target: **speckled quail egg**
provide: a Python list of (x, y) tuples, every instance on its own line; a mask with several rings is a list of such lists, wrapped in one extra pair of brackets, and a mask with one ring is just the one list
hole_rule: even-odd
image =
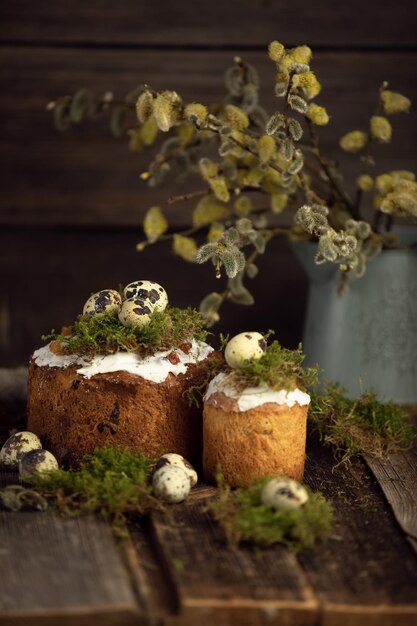
[(0, 452), (0, 463), (4, 468), (12, 471), (18, 469), (20, 459), (27, 453), (33, 450), (37, 450), (42, 448), (42, 443), (37, 435), (28, 431), (23, 431), (14, 434), (5, 442)]
[(93, 294), (85, 303), (83, 309), (83, 315), (87, 315), (90, 316), (112, 311), (119, 312), (122, 302), (121, 296), (117, 291), (110, 289), (105, 289)]
[(125, 326), (129, 326), (142, 328), (150, 323), (153, 311), (152, 305), (149, 301), (138, 298), (132, 298), (124, 301), (118, 316), (121, 323)]
[(242, 366), (247, 360), (260, 358), (264, 353), (266, 349), (266, 342), (263, 336), (257, 332), (244, 332), (235, 336), (227, 343), (224, 354), (226, 362), (231, 368), (236, 369)]
[(272, 479), (266, 483), (261, 492), (261, 500), (262, 504), (276, 510), (293, 510), (301, 507), (308, 501), (308, 494), (305, 488), (297, 481), (284, 477), (278, 477)]
[(156, 497), (168, 503), (178, 503), (186, 499), (190, 492), (191, 486), (189, 477), (185, 470), (177, 465), (168, 464), (163, 466), (154, 473), (152, 481), (153, 490)]
[(39, 450), (33, 450), (25, 454), (21, 459), (19, 463), (19, 474), (22, 479), (28, 478), (36, 474), (41, 474), (58, 469), (59, 467), (57, 460), (53, 454), (46, 450), (41, 449)]
[(140, 281), (135, 281), (127, 285), (124, 290), (124, 296), (126, 299), (137, 298), (148, 301), (152, 304), (153, 309), (161, 312), (164, 311), (168, 304), (168, 295), (164, 288), (156, 282), (147, 280), (138, 280)]
[(189, 478), (191, 487), (193, 487), (197, 484), (198, 478), (197, 473), (191, 464), (182, 455), (175, 453), (166, 453), (159, 458), (156, 463), (155, 467), (155, 471), (165, 466), (171, 465), (179, 467), (185, 471)]

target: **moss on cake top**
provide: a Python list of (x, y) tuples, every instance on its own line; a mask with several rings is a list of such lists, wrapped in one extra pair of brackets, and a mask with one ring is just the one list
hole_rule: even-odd
[(305, 357), (300, 346), (295, 350), (285, 349), (276, 339), (267, 345), (267, 339), (271, 332), (264, 336), (256, 332), (246, 332), (235, 336), (228, 342), (225, 348), (225, 359), (231, 370), (228, 376), (228, 381), (238, 388), (255, 387), (266, 385), (271, 389), (278, 390), (283, 389), (290, 390), (297, 386), (310, 387), (316, 385), (318, 368), (305, 368), (301, 365)]
[(63, 335), (53, 332), (43, 339), (53, 339), (52, 350), (62, 354), (76, 354), (90, 356), (98, 354), (111, 354), (120, 350), (134, 352), (138, 352), (143, 354), (175, 348), (187, 343), (193, 338), (203, 342), (207, 337), (208, 333), (204, 326), (204, 322), (198, 311), (188, 308), (184, 309), (169, 307), (162, 312), (154, 311), (149, 324), (142, 327), (126, 326), (122, 324), (114, 311), (106, 312), (100, 315), (92, 316), (81, 315), (70, 328), (65, 330)]

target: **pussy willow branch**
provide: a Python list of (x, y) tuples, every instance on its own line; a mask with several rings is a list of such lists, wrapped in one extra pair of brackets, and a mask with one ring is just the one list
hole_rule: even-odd
[(339, 183), (335, 178), (328, 165), (328, 161), (321, 151), (319, 139), (312, 122), (307, 118), (307, 124), (314, 149), (313, 153), (318, 160), (321, 166), (336, 194), (348, 208), (351, 211), (352, 215), (355, 219), (359, 219), (359, 215), (354, 204), (348, 194), (340, 187)]

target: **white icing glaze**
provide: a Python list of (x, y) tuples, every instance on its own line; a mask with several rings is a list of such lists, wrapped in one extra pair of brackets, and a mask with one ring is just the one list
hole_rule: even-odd
[(267, 403), (271, 403), (293, 407), (296, 403), (302, 406), (310, 404), (310, 396), (306, 393), (297, 388), (290, 391), (284, 389), (278, 390), (274, 390), (270, 388), (265, 384), (257, 387), (248, 387), (241, 391), (236, 390), (232, 385), (228, 383), (228, 374), (223, 372), (212, 379), (207, 389), (204, 399), (205, 401), (216, 392), (220, 392), (232, 399), (236, 402), (239, 411), (243, 412)]
[[(157, 383), (163, 382), (170, 372), (176, 375), (186, 372), (188, 364), (196, 363), (205, 359), (213, 350), (208, 344), (192, 339), (191, 348), (188, 354), (179, 349), (158, 352), (150, 356), (142, 357), (134, 353), (123, 352), (107, 355), (97, 355), (90, 360), (76, 355), (56, 355), (50, 351), (49, 344), (35, 351), (32, 357), (38, 366), (58, 367), (65, 368), (71, 365), (80, 365), (76, 372), (89, 379), (96, 374), (120, 371), (125, 371)], [(173, 364), (167, 357), (173, 350), (179, 358), (178, 364)]]

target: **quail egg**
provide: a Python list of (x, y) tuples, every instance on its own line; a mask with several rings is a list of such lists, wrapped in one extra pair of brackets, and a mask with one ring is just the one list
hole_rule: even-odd
[(22, 479), (28, 478), (36, 474), (41, 474), (58, 469), (59, 467), (57, 460), (53, 454), (46, 450), (41, 449), (39, 450), (33, 450), (27, 453), (20, 459), (19, 468), (19, 474)]
[(0, 463), (4, 468), (12, 471), (18, 469), (20, 459), (28, 452), (34, 450), (38, 450), (42, 448), (42, 443), (37, 435), (28, 431), (23, 431), (14, 434), (5, 442), (0, 452)]
[(156, 463), (155, 467), (155, 471), (165, 466), (165, 467), (169, 465), (173, 466), (177, 466), (185, 471), (189, 478), (191, 487), (195, 486), (198, 480), (198, 476), (197, 473), (191, 464), (182, 455), (175, 453), (166, 453), (159, 458)]
[(189, 494), (191, 488), (190, 479), (186, 471), (177, 465), (168, 464), (161, 467), (154, 473), (152, 483), (155, 496), (160, 499), (168, 503), (178, 503), (186, 499)]
[(261, 492), (261, 500), (262, 504), (276, 510), (292, 510), (300, 508), (308, 501), (308, 494), (305, 488), (297, 481), (284, 477), (278, 477), (272, 479), (266, 483)]
[(142, 328), (150, 323), (153, 310), (152, 305), (149, 301), (138, 298), (131, 298), (123, 302), (119, 315), (120, 322), (125, 326), (130, 326)]
[(257, 332), (244, 332), (233, 337), (226, 346), (224, 355), (227, 364), (233, 369), (237, 369), (243, 365), (245, 361), (252, 359), (258, 359), (265, 353), (266, 347), (266, 342), (263, 336)]
[(164, 288), (156, 282), (147, 280), (138, 280), (140, 281), (135, 281), (127, 285), (124, 290), (124, 295), (125, 299), (138, 298), (148, 301), (152, 304), (153, 309), (161, 312), (164, 311), (168, 304), (168, 297)]
[(106, 289), (93, 294), (85, 303), (83, 309), (83, 315), (87, 315), (90, 316), (112, 311), (119, 312), (122, 303), (122, 299), (120, 295), (117, 291), (110, 289)]

